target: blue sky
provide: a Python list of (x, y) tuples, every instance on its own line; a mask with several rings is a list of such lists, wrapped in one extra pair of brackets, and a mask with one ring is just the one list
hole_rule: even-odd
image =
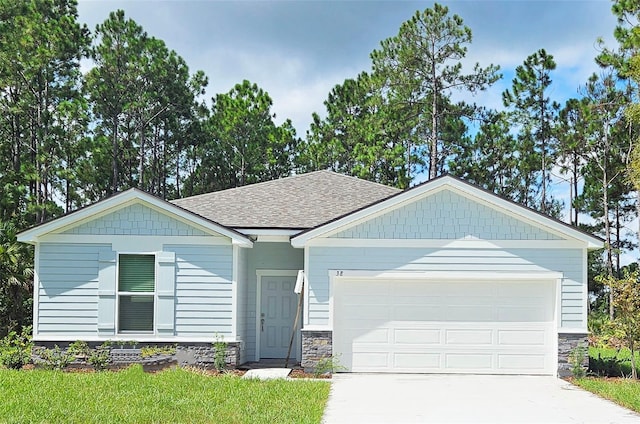
[[(195, 0), (79, 0), (79, 19), (92, 30), (113, 10), (122, 9), (151, 35), (163, 40), (186, 60), (192, 72), (203, 70), (209, 76), (208, 99), (217, 93), (227, 92), (244, 78), (256, 83), (271, 95), (278, 122), (290, 117), (300, 136), (305, 134), (314, 111), (324, 115), (324, 101), (332, 87), (371, 67), (369, 55), (385, 38), (396, 35), (401, 23), (411, 18), (415, 12), (433, 6), (433, 2), (408, 1), (234, 1)], [(465, 63), (496, 64), (501, 66), (504, 79), (471, 100), (485, 106), (501, 108), (501, 92), (510, 87), (514, 69), (539, 48), (545, 48), (556, 60), (558, 67), (553, 76), (552, 96), (561, 103), (573, 96), (590, 74), (599, 70), (592, 59), (597, 55), (596, 38), (601, 37), (614, 47), (612, 33), (616, 22), (610, 11), (611, 2), (607, 0), (574, 1), (514, 0), (440, 1), (461, 17), (474, 34)]]
[[(433, 1), (367, 1), (363, 0), (317, 1), (291, 0), (287, 1), (147, 0), (79, 0), (79, 19), (92, 30), (108, 17), (108, 12), (121, 8), (151, 35), (161, 39), (185, 59), (192, 72), (203, 70), (210, 79), (206, 98), (228, 91), (237, 83), (247, 78), (271, 94), (278, 123), (290, 118), (300, 137), (304, 137), (314, 112), (324, 115), (324, 101), (332, 87), (371, 68), (370, 54), (384, 39), (396, 35), (401, 24), (411, 18), (415, 12), (433, 6)], [(598, 53), (596, 39), (603, 38), (607, 46), (616, 47), (612, 33), (616, 24), (609, 0), (457, 0), (438, 2), (449, 7), (451, 12), (460, 15), (474, 35), (464, 64), (468, 70), (475, 63), (500, 65), (504, 78), (486, 91), (469, 100), (488, 107), (502, 108), (501, 92), (510, 87), (515, 68), (523, 63), (527, 56), (542, 48), (554, 56), (558, 68), (552, 75), (551, 97), (561, 103), (577, 95), (577, 90), (598, 67), (593, 60)], [(564, 201), (568, 196), (568, 185), (556, 179), (552, 188), (554, 195)], [(629, 225), (629, 231), (637, 227), (635, 222)]]

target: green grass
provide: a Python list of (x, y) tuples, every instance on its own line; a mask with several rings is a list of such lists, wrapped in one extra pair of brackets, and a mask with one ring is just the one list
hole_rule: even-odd
[(575, 384), (601, 397), (608, 399), (625, 407), (640, 413), (640, 382), (626, 379), (583, 378), (574, 380)]
[(199, 374), (178, 368), (153, 374), (144, 372), (141, 366), (135, 366), (120, 372), (84, 373), (68, 373), (40, 370), (26, 371), (0, 370), (0, 422), (19, 423), (33, 422), (68, 423), (153, 423), (177, 422), (184, 423), (319, 423), (328, 397), (330, 383), (314, 381), (296, 381), (274, 380), (268, 381), (244, 380), (231, 375), (214, 377)]

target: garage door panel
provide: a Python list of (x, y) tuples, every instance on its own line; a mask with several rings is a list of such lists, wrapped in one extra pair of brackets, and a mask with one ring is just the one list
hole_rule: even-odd
[(502, 346), (512, 345), (513, 346), (539, 346), (544, 347), (549, 342), (547, 332), (543, 330), (500, 330), (498, 333), (498, 344)]
[(390, 330), (385, 328), (377, 328), (372, 330), (361, 328), (363, 329), (359, 329), (351, 329), (345, 332), (345, 337), (350, 339), (355, 343), (361, 344), (372, 343), (383, 344), (388, 343), (389, 339), (389, 334)]
[[(401, 281), (375, 281), (376, 291), (389, 293), (382, 302), (381, 296), (362, 295), (368, 291), (368, 280), (338, 280), (335, 288), (334, 313), (334, 353), (340, 356), (342, 365), (355, 372), (416, 372), (532, 374), (554, 374), (555, 336), (553, 314), (553, 303), (555, 286), (551, 283), (489, 282), (459, 283), (455, 282)], [(463, 297), (464, 287), (474, 286), (472, 292), (482, 294), (475, 297)], [(412, 296), (412, 290), (418, 295)]]
[(492, 370), (492, 359), (493, 355), (491, 353), (481, 354), (457, 353), (445, 353), (445, 371), (450, 370), (486, 371)]
[(382, 372), (389, 369), (388, 353), (372, 352), (354, 352), (353, 354), (352, 371), (359, 372)]
[(424, 369), (436, 370), (440, 368), (440, 359), (441, 355), (437, 353), (427, 353), (416, 352), (412, 353), (395, 353), (393, 356), (393, 365), (395, 369), (412, 370), (426, 370)]
[(546, 368), (546, 358), (544, 354), (534, 355), (530, 354), (526, 355), (508, 354), (498, 354), (498, 368), (502, 370), (520, 371), (525, 370), (537, 370)]
[(399, 345), (409, 345), (432, 344), (440, 344), (441, 331), (437, 329), (409, 329), (394, 329), (392, 343)]
[(445, 330), (445, 343), (448, 345), (493, 345), (493, 331), (488, 329), (465, 330), (462, 329), (458, 330)]

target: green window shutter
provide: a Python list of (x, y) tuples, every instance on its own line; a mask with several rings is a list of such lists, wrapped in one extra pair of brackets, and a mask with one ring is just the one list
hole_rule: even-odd
[(153, 295), (119, 295), (119, 332), (153, 332), (154, 310), (154, 299)]
[(153, 292), (155, 289), (155, 255), (120, 255), (119, 260), (118, 292)]

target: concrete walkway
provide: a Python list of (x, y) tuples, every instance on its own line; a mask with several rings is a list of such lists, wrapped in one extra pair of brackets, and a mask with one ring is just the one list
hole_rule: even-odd
[(323, 421), (327, 424), (346, 423), (573, 423), (640, 423), (640, 416), (611, 402), (602, 399), (555, 377), (454, 375), (350, 374), (338, 374), (333, 377), (331, 391)]

